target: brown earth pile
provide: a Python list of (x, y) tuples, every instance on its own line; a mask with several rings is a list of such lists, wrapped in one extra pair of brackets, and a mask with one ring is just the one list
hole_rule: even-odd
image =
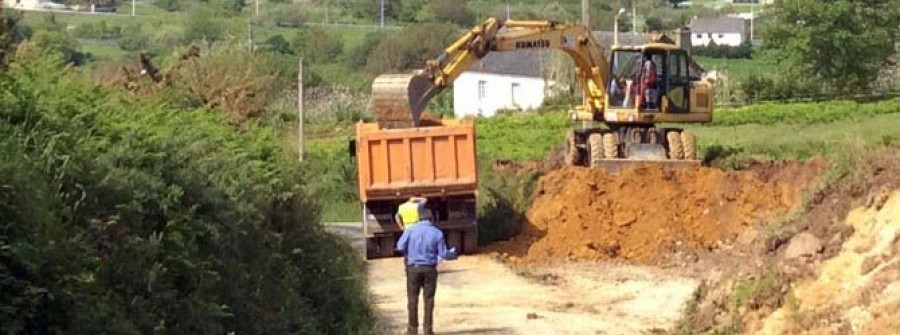
[(747, 226), (775, 218), (797, 207), (801, 201), (801, 191), (825, 165), (793, 163), (751, 167), (751, 171), (726, 171), (710, 168), (672, 170), (659, 166), (645, 166), (611, 175), (600, 169), (568, 167), (553, 171), (541, 178), (535, 191), (535, 199), (526, 214), (527, 221), (523, 233), (509, 241), (498, 243), (489, 249), (508, 255), (507, 259), (515, 263), (538, 264), (567, 259), (586, 259), (621, 258), (648, 263), (662, 253), (674, 250), (678, 246), (712, 249), (733, 239)]

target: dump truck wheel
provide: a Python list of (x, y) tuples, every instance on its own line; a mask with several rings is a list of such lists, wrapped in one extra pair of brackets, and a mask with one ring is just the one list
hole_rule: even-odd
[(603, 145), (602, 134), (594, 133), (589, 136), (588, 140), (590, 155), (590, 167), (598, 167), (600, 164), (604, 156), (603, 149)]
[(576, 145), (575, 135), (574, 131), (570, 131), (567, 135), (566, 140), (566, 150), (564, 160), (565, 165), (570, 166), (574, 166), (578, 164), (581, 159), (581, 155), (579, 150)]
[(449, 248), (456, 248), (457, 252), (462, 252), (463, 250), (462, 232), (458, 230), (447, 230), (445, 234), (447, 246)]
[(463, 248), (462, 252), (466, 254), (473, 254), (477, 253), (478, 249), (478, 241), (477, 228), (474, 227), (466, 229), (461, 233), (463, 234), (462, 239)]
[(381, 257), (391, 257), (394, 255), (395, 241), (395, 237), (392, 235), (388, 236), (379, 237), (380, 251), (379, 253)]
[(380, 248), (378, 238), (371, 237), (369, 238), (365, 238), (366, 246), (366, 259), (374, 259), (380, 257), (379, 248)]
[(695, 137), (692, 133), (685, 131), (681, 131), (681, 144), (683, 149), (684, 159), (689, 160), (696, 160), (697, 158), (696, 148)]
[(667, 133), (668, 149), (668, 154), (669, 158), (674, 160), (679, 159), (679, 160), (684, 158), (684, 154), (681, 139), (679, 132), (675, 131), (671, 131)]
[(618, 158), (618, 138), (617, 134), (613, 133), (607, 133), (602, 135), (603, 154), (605, 158), (609, 159)]

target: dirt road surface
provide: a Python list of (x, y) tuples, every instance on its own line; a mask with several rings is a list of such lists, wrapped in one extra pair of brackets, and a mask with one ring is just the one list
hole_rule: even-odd
[[(594, 262), (563, 265), (517, 273), (490, 255), (482, 254), (473, 256), (464, 256), (453, 262), (446, 262), (439, 267), (439, 281), (436, 300), (435, 331), (439, 334), (654, 334), (670, 328), (679, 317), (685, 302), (690, 298), (698, 283), (695, 279), (650, 267)], [(366, 270), (373, 302), (381, 318), (381, 331), (395, 335), (405, 329), (407, 315), (403, 266), (400, 257), (368, 261)], [(346, 237), (356, 246), (358, 236), (351, 225), (329, 225), (329, 230)]]

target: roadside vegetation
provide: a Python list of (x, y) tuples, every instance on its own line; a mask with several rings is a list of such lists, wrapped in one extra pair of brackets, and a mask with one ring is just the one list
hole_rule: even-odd
[(239, 51), (202, 50), (200, 60), (184, 62), (177, 68), (214, 81), (242, 86), (233, 100), (211, 99), (201, 87), (207, 80), (192, 85), (187, 72), (169, 69), (163, 73), (182, 75), (159, 83), (147, 78), (110, 86), (94, 84), (90, 71), (67, 65), (74, 62), (65, 30), (37, 30), (29, 42), (16, 37), (16, 21), (3, 20), (0, 65), (0, 248), (0, 333), (144, 334), (149, 333), (368, 334), (374, 321), (367, 301), (360, 258), (351, 248), (320, 227), (320, 204), (306, 182), (311, 178), (290, 146), (283, 146), (277, 130), (262, 123), (269, 102), (245, 98), (269, 84), (270, 74), (240, 71), (253, 77), (231, 76), (228, 59), (242, 59)]
[[(465, 28), (489, 16), (506, 17), (506, 4), (498, 1), (415, 0), (385, 1), (385, 27), (379, 27), (378, 7), (353, 0), (264, 1), (257, 18), (252, 2), (156, 0), (136, 3), (137, 16), (4, 11), (0, 34), (0, 212), (0, 332), (145, 333), (368, 333), (373, 319), (366, 301), (360, 260), (343, 244), (323, 232), (319, 222), (359, 220), (355, 164), (346, 151), (356, 121), (372, 119), (367, 107), (370, 82), (379, 73), (410, 70), (434, 57)], [(711, 48), (695, 59), (707, 69), (723, 70), (727, 78), (717, 83), (717, 103), (749, 107), (718, 107), (713, 124), (687, 127), (698, 135), (701, 156), (710, 164), (741, 169), (748, 160), (806, 159), (820, 154), (837, 160), (853, 149), (897, 145), (900, 101), (875, 97), (856, 103), (854, 94), (893, 91), (887, 68), (897, 40), (898, 7), (895, 2), (841, 0), (823, 11), (814, 0), (779, 2), (757, 23), (765, 44), (734, 50)], [(534, 162), (552, 160), (571, 124), (556, 101), (536, 111), (509, 111), (495, 118), (476, 120), (480, 177), (479, 210), (484, 242), (513, 235), (530, 200), (532, 188), (544, 167)], [(636, 1), (638, 31), (669, 30), (687, 23), (694, 17), (749, 11), (749, 6), (718, 1), (643, 1)], [(513, 1), (511, 18), (579, 21), (579, 0), (541, 1)], [(296, 153), (298, 59), (302, 58), (307, 142), (302, 163)], [(612, 30), (614, 14), (625, 4), (609, 1), (592, 7), (592, 29)], [(435, 115), (452, 116), (451, 96), (445, 93), (430, 106)], [(96, 4), (130, 14), (131, 2), (104, 0)], [(736, 301), (765, 289), (746, 283)], [(619, 25), (623, 32), (631, 29), (631, 18), (623, 14)], [(804, 99), (832, 101), (784, 104), (777, 101)]]

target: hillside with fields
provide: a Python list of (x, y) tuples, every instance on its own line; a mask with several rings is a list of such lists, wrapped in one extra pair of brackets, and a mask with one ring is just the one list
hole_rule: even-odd
[[(439, 263), (435, 333), (533, 334), (537, 333), (680, 334), (886, 334), (896, 328), (898, 233), (895, 225), (900, 185), (900, 73), (897, 69), (900, 11), (898, 0), (777, 1), (767, 4), (709, 0), (591, 1), (587, 12), (601, 52), (588, 52), (584, 59), (611, 52), (605, 37), (616, 27), (626, 36), (670, 36), (699, 19), (740, 21), (741, 43), (717, 44), (707, 30), (711, 43), (651, 48), (627, 73), (572, 62), (570, 44), (528, 38), (522, 48), (557, 45), (566, 52), (488, 60), (483, 40), (452, 45), (457, 38), (491, 33), (485, 19), (537, 20), (496, 34), (563, 27), (543, 20), (581, 24), (582, 0), (407, 0), (101, 0), (4, 1), (0, 18), (0, 334), (135, 334), (400, 334), (407, 328), (404, 261), (395, 250), (404, 225), (395, 221), (396, 207), (430, 182), (390, 183), (425, 176), (443, 183), (424, 194), (448, 246), (466, 252), (455, 262)], [(379, 114), (377, 77), (387, 74), (423, 79), (441, 90), (420, 112), (401, 104), (387, 104), (397, 116), (422, 112), (401, 128)], [(583, 98), (578, 74), (606, 73), (611, 83), (590, 83), (603, 94)], [(658, 56), (683, 52), (700, 67), (681, 72)], [(459, 77), (446, 63), (458, 55), (478, 55)], [(639, 143), (661, 150), (649, 165), (631, 151)], [(463, 111), (459, 103), (503, 100), (489, 110)], [(669, 115), (700, 115), (704, 122), (655, 122)], [(656, 85), (641, 80), (654, 64), (660, 67)], [(576, 105), (596, 117), (592, 121), (574, 121)], [(523, 107), (516, 99), (541, 95), (539, 104)], [(472, 225), (454, 230), (439, 225), (455, 220)], [(480, 76), (456, 87), (452, 82), (468, 73)], [(360, 141), (361, 124), (378, 140)], [(626, 119), (631, 112), (650, 113), (651, 118)], [(678, 97), (677, 86), (701, 96)], [(611, 102), (613, 94), (625, 92), (624, 104)], [(606, 110), (619, 121), (601, 121)], [(610, 159), (626, 168), (604, 168)], [(412, 90), (396, 94), (409, 103)]]

